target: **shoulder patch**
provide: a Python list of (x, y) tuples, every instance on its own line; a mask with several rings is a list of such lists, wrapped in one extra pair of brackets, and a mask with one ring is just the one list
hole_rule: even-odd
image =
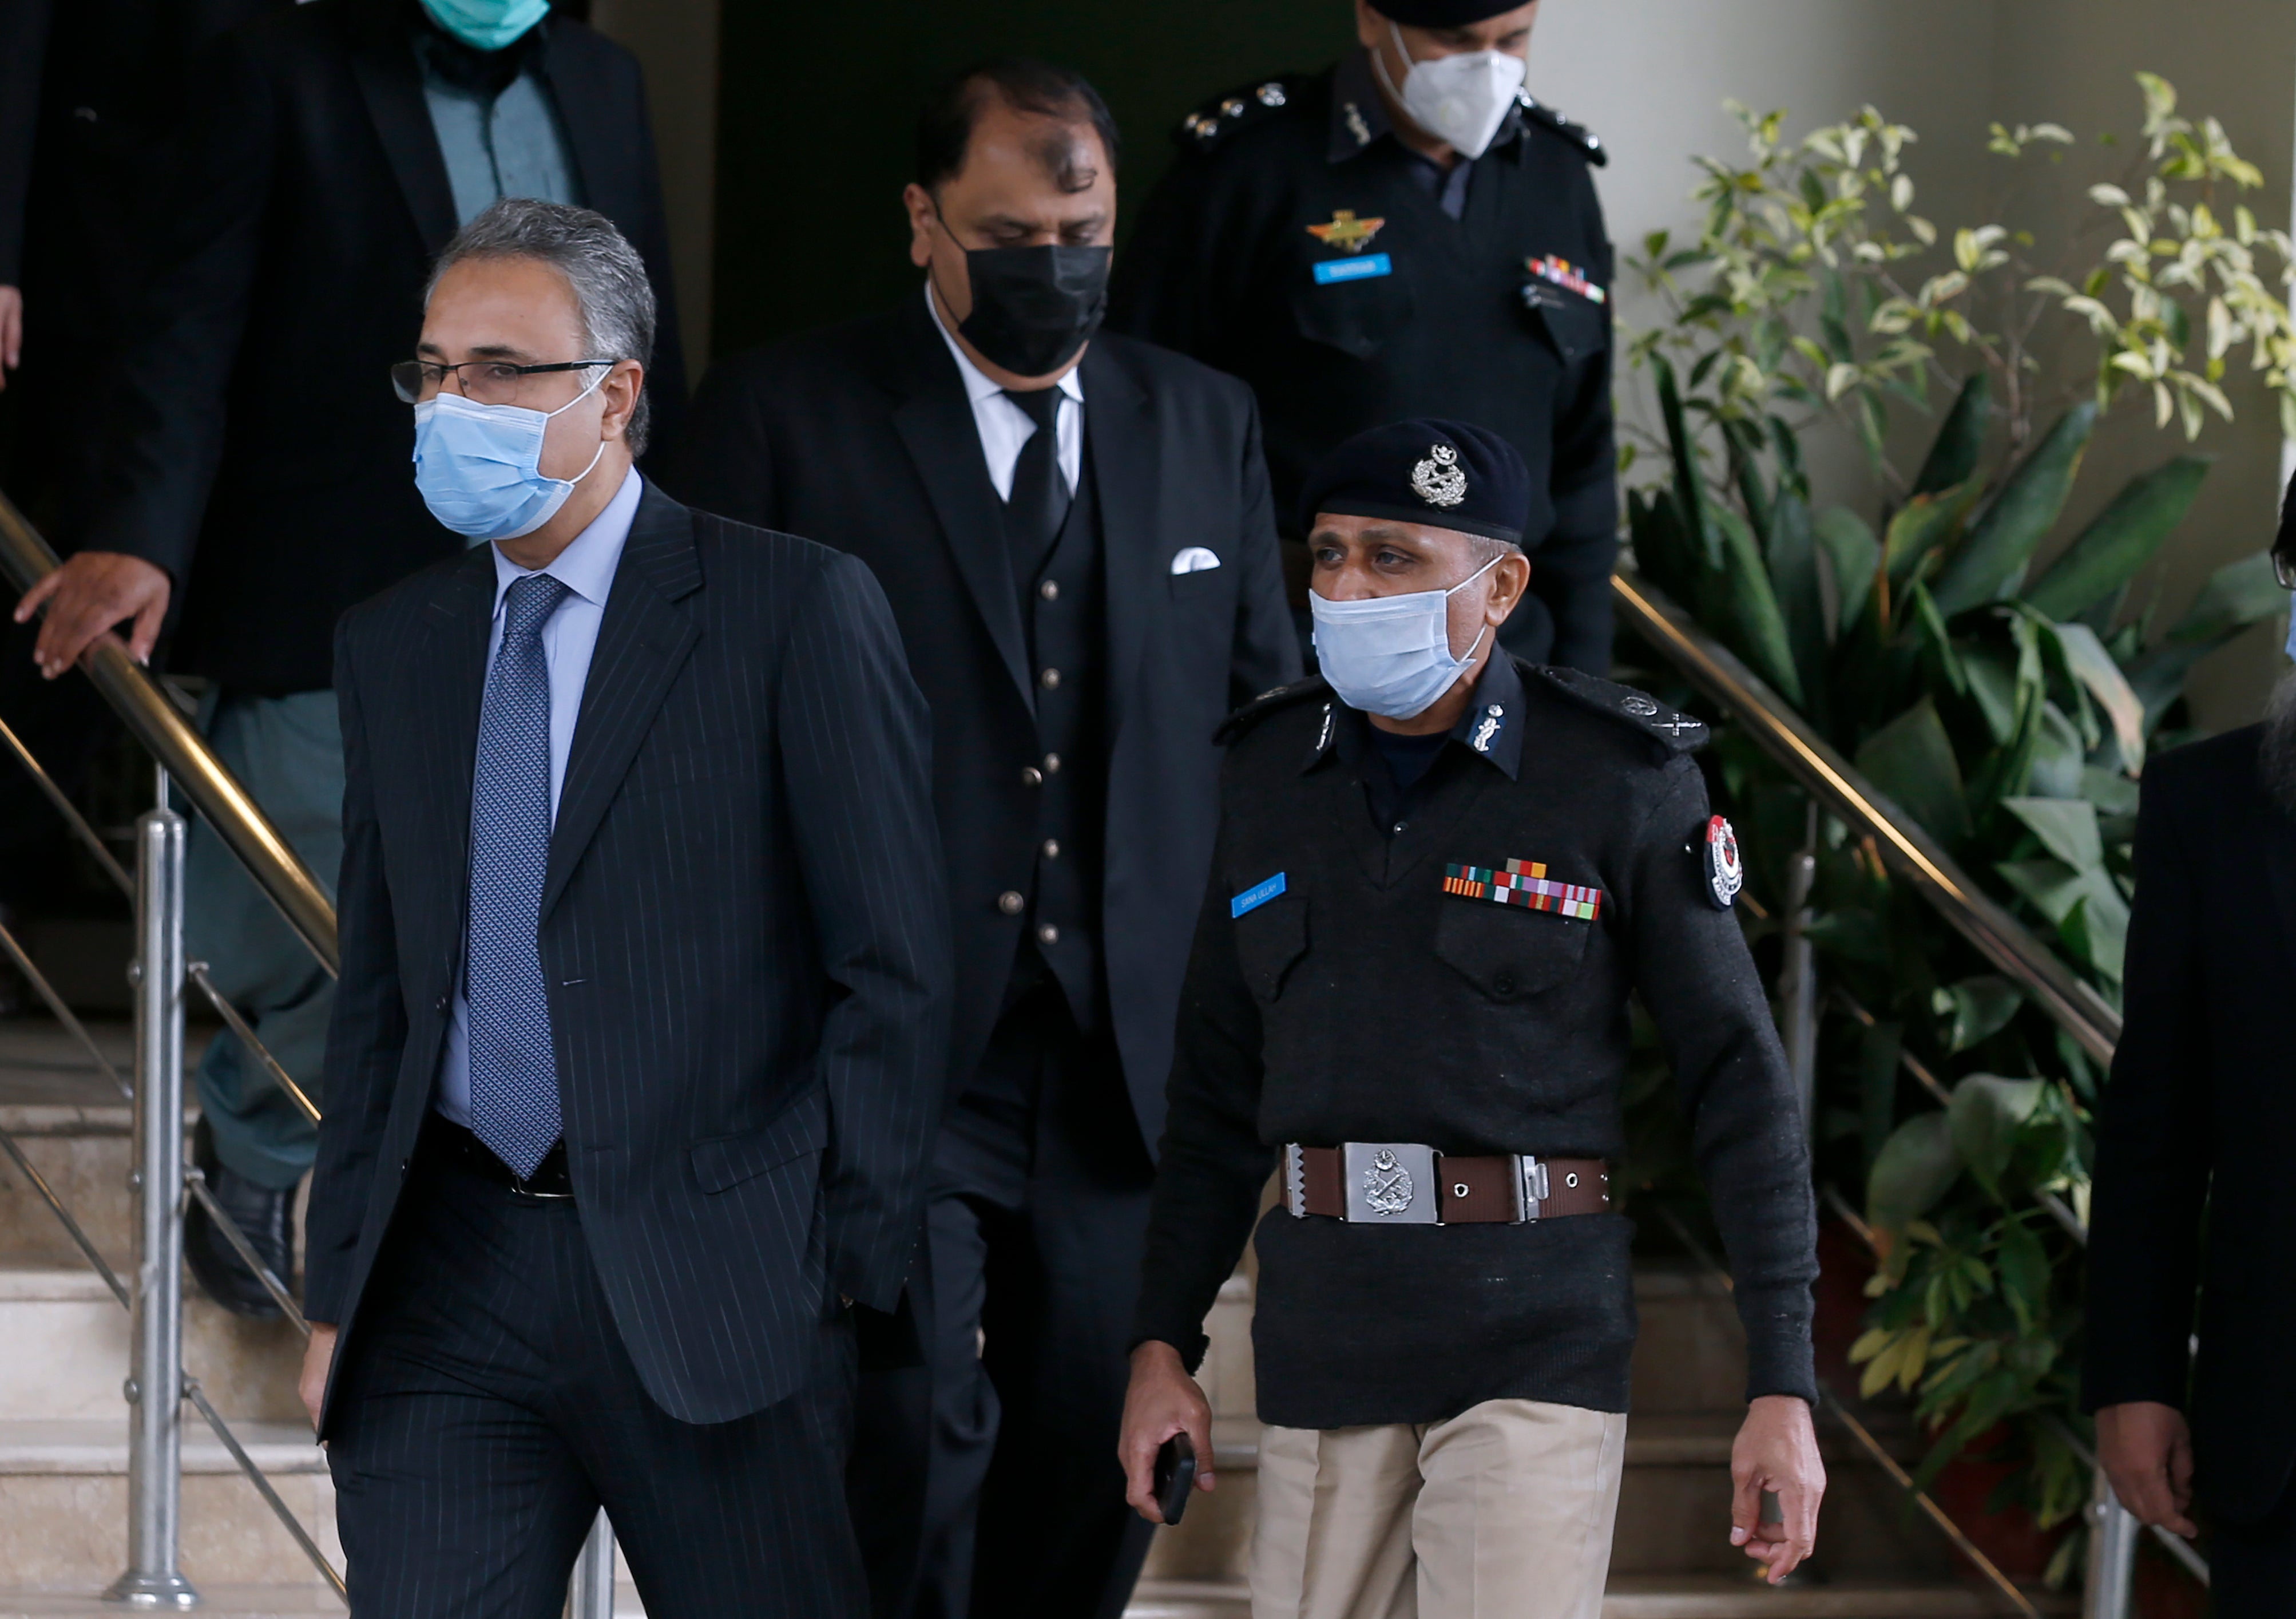
[(1293, 75), (1256, 81), (1213, 98), (1183, 119), (1175, 132), (1175, 143), (1185, 152), (1203, 152), (1214, 149), (1240, 128), (1261, 121), (1295, 103), (1309, 76)]
[(1263, 693), (1230, 714), (1213, 736), (1216, 744), (1226, 744), (1246, 734), (1269, 715), (1313, 698), (1327, 697), (1331, 693), (1327, 684), (1317, 675)]
[(1660, 743), (1669, 755), (1688, 754), (1704, 744), (1710, 737), (1706, 722), (1667, 708), (1643, 692), (1566, 667), (1539, 666), (1533, 670), (1548, 686), (1588, 709)]
[(1578, 149), (1588, 162), (1597, 167), (1608, 165), (1608, 154), (1599, 137), (1582, 125), (1570, 121), (1555, 110), (1544, 104), (1525, 92), (1520, 92), (1517, 98), (1526, 124), (1547, 130)]

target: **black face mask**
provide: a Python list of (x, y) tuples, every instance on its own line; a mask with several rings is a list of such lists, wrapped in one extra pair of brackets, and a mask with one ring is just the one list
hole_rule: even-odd
[(1022, 377), (1040, 376), (1059, 369), (1082, 349), (1103, 318), (1112, 250), (1107, 247), (1044, 245), (965, 251), (972, 308), (957, 330), (979, 353), (995, 366)]

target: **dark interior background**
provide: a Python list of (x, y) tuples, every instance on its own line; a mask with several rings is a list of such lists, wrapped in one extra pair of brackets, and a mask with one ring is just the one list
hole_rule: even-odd
[(712, 349), (719, 354), (887, 305), (915, 285), (898, 193), (908, 178), (914, 121), (918, 104), (944, 77), (980, 56), (1026, 53), (1078, 69), (1095, 84), (1119, 120), (1125, 144), (1120, 170), (1119, 230), (1169, 159), (1177, 120), (1199, 104), (1234, 86), (1281, 72), (1313, 70), (1334, 58), (1352, 40), (1352, 11), (1346, 0), (1170, 0), (1156, 5), (1118, 4), (1112, 0), (892, 0), (851, 10), (730, 0), (723, 11)]

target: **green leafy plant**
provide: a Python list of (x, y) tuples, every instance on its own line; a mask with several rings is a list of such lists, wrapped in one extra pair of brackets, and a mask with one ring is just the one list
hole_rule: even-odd
[[(2131, 587), (2191, 509), (2210, 461), (2185, 450), (2136, 474), (2068, 542), (2050, 552), (2100, 418), (2129, 408), (2189, 441), (2234, 408), (2225, 382), (2235, 367), (2253, 373), (2296, 433), (2296, 331), (2285, 299), (2292, 245), (2237, 201), (2260, 180), (2213, 121), (2183, 119), (2167, 82), (2140, 74), (2144, 119), (2122, 183), (2090, 187), (2086, 225), (2045, 263), (2034, 234), (1997, 221), (1943, 231), (1915, 211), (1911, 131), (1874, 111), (1788, 142), (1781, 113), (1746, 113), (1747, 163), (1701, 159), (1705, 222), (1694, 242), (1654, 234), (1631, 265), (1666, 316), (1628, 345), (1656, 418), (1629, 450), (1628, 522), (1635, 565), (1726, 644), (1997, 897), (2024, 917), (2103, 999), (2118, 1004), (2129, 907), (2136, 780), (2148, 753), (2183, 735), (2185, 679), (2201, 658), (2286, 604), (2261, 554), (2221, 569), (2183, 617), (2162, 622)], [(1717, 739), (1718, 775), (1748, 859), (1757, 941), (1779, 929), (1792, 860), (1816, 857), (1808, 930), (1826, 986), (1817, 1127), (1822, 1173), (1864, 1192), (1880, 1255), (1866, 1333), (1856, 1347), (1867, 1393), (1903, 1390), (1934, 1434), (1922, 1481), (1979, 1436), (2005, 1429), (2019, 1497), (2049, 1525), (2072, 1515), (2087, 1486), (2070, 1446), (2082, 1304), (2077, 1241), (2036, 1199), (2084, 1210), (2097, 1072), (2081, 1050), (1883, 867), (1875, 851), (1841, 824), (1813, 818), (1792, 780), (1726, 725)], [(1804, 437), (1839, 427), (1857, 444), (1880, 497), (1869, 511), (1814, 503)], [(1992, 130), (1991, 147), (2013, 181), (2044, 177), (2072, 136), (2046, 124)], [(1908, 472), (1898, 461), (1914, 417), (1941, 410)]]

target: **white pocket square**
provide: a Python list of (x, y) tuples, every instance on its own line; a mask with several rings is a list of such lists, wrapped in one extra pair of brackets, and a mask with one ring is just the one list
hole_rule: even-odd
[(1189, 547), (1178, 552), (1172, 560), (1169, 571), (1173, 574), (1177, 575), (1217, 569), (1221, 566), (1221, 560), (1212, 550), (1202, 547)]

